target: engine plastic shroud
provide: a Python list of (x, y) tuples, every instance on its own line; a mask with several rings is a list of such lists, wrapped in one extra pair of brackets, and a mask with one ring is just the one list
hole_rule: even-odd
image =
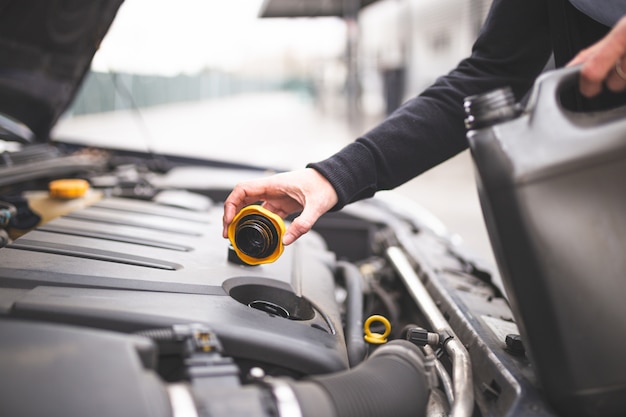
[(58, 218), (24, 235), (0, 251), (0, 287), (4, 288), (3, 306), (10, 306), (4, 313), (9, 317), (76, 325), (120, 332), (130, 332), (187, 323), (201, 323), (213, 329), (222, 342), (226, 355), (251, 363), (262, 363), (270, 370), (275, 368), (291, 375), (308, 375), (345, 370), (349, 366), (339, 307), (334, 299), (334, 271), (336, 259), (317, 235), (302, 239), (272, 264), (247, 266), (228, 261), (229, 242), (221, 236), (222, 206), (216, 205), (205, 211), (195, 211), (143, 201), (107, 198), (87, 207)]

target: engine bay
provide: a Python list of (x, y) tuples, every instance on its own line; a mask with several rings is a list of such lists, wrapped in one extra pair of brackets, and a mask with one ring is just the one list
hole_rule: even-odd
[[(468, 417), (623, 416), (626, 409), (623, 316), (626, 193), (620, 180), (626, 171), (624, 96), (615, 97), (622, 107), (597, 113), (574, 113), (557, 98), (577, 81), (578, 66), (543, 73), (523, 105), (506, 88), (465, 99), (467, 135), (482, 212), (498, 267), (482, 260), (420, 206), (388, 191), (321, 216), (311, 232), (288, 247), (273, 246), (262, 254), (267, 263), (252, 264), (222, 236), (223, 201), (238, 182), (280, 171), (269, 167), (212, 160), (229, 137), (185, 134), (177, 122), (167, 140), (202, 140), (209, 153), (203, 158), (171, 155), (157, 150), (147, 128), (138, 135), (146, 141), (135, 149), (103, 128), (105, 141), (86, 146), (87, 134), (63, 139), (52, 132), (88, 78), (93, 58), (123, 2), (118, 0), (23, 3), (3, 1), (0, 30), (0, 153), (0, 416), (313, 417), (438, 416)], [(105, 76), (115, 84), (101, 89), (146, 128), (132, 91), (114, 71)], [(231, 82), (216, 72), (217, 92)], [(288, 118), (265, 101), (256, 103)], [(206, 125), (205, 113), (193, 118)], [(187, 40), (176, 49), (190, 49)]]
[[(18, 163), (4, 165), (3, 201), (17, 208), (5, 228), (9, 239), (0, 252), (3, 370), (0, 404), (10, 414), (81, 415), (182, 415), (251, 416), (287, 415), (294, 408), (302, 415), (432, 415), (437, 412), (454, 415), (524, 415), (529, 408), (537, 415), (552, 415), (538, 389), (506, 299), (499, 288), (497, 273), (432, 227), (408, 203), (385, 195), (351, 205), (339, 212), (325, 214), (310, 233), (286, 249), (275, 262), (252, 266), (238, 261), (229, 242), (221, 237), (222, 200), (238, 179), (264, 173), (253, 167), (225, 166), (206, 161), (59, 146), (41, 146), (5, 156)], [(51, 180), (70, 176), (84, 178), (91, 187), (81, 198), (60, 200), (50, 197), (46, 187)], [(38, 353), (40, 360), (23, 362), (24, 356)]]

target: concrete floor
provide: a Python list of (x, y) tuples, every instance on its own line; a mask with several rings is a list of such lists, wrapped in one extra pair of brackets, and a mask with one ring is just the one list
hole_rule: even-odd
[(474, 172), (472, 160), (468, 150), (397, 188), (397, 191), (417, 202), (438, 217), (447, 227), (451, 232), (462, 238), (465, 246), (491, 264), (495, 265), (492, 249), (487, 233), (474, 180)]
[[(211, 158), (236, 162), (244, 161), (257, 165), (288, 169), (303, 167), (307, 163), (325, 158), (353, 140), (358, 135), (345, 122), (344, 118), (320, 112), (304, 97), (288, 93), (261, 93), (241, 95), (217, 100), (169, 105), (142, 110), (141, 114), (134, 112), (116, 112), (68, 118), (60, 123), (53, 134), (66, 140), (90, 138), (92, 144), (136, 150), (151, 149), (156, 152)], [(449, 230), (462, 238), (466, 247), (493, 265), (493, 257), (477, 197), (471, 158), (467, 151), (394, 190), (426, 208), (446, 224)]]

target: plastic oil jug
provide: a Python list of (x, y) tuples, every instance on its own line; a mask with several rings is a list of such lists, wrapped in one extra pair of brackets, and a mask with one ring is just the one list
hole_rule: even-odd
[(566, 88), (575, 88), (579, 73), (578, 66), (544, 73), (535, 83), (528, 104), (523, 108), (515, 103), (510, 90), (504, 89), (466, 99), (468, 138), (476, 170), (477, 186), (485, 220), (495, 256), (518, 327), (547, 399), (561, 415), (626, 416), (626, 106), (592, 113), (573, 112), (564, 108), (559, 97)]

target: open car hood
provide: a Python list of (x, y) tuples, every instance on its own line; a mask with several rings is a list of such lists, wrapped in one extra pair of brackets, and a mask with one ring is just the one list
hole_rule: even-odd
[[(0, 114), (9, 117), (8, 126), (2, 129), (12, 139), (27, 142), (48, 140), (50, 130), (72, 101), (89, 67), (93, 57), (116, 14), (123, 0), (76, 1), (40, 0), (25, 2), (14, 0), (1, 0), (0, 5), (0, 109)], [(10, 118), (26, 126), (32, 133), (17, 124), (12, 124)]]

